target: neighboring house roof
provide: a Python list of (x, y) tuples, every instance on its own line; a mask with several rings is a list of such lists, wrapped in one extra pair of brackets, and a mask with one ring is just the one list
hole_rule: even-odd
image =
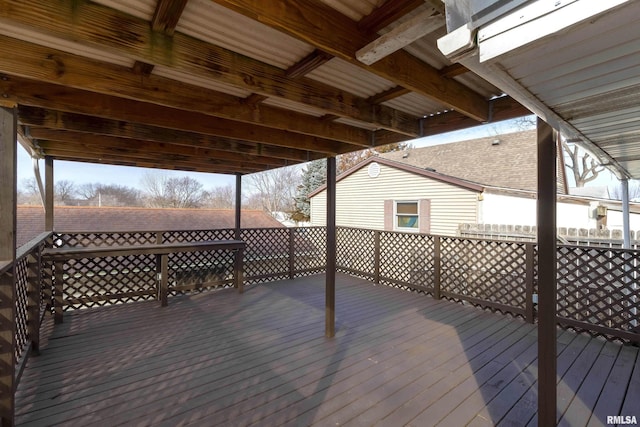
[[(380, 157), (371, 157), (357, 164), (348, 170), (336, 177), (336, 181), (338, 182), (359, 170), (375, 162), (381, 164), (399, 169), (411, 173), (433, 179), (473, 191), (480, 192), (484, 191), (485, 187), (476, 183), (430, 170), (406, 164)], [(326, 183), (309, 194), (310, 198), (326, 189)]]
[[(537, 141), (536, 130), (530, 130), (426, 147), (417, 148), (380, 154), (380, 158), (392, 160), (421, 168), (431, 168), (443, 174), (487, 186), (536, 191), (537, 187)], [(561, 194), (566, 193), (566, 185), (564, 185), (564, 170), (560, 155), (558, 168), (559, 176), (559, 190)]]
[(594, 186), (592, 187), (571, 187), (569, 191), (571, 195), (582, 196), (603, 199), (610, 199), (609, 190), (607, 186)]
[[(157, 208), (109, 207), (94, 207), (56, 206), (54, 212), (54, 230), (69, 232), (103, 231), (150, 231), (173, 230), (194, 230), (231, 228), (235, 227), (235, 211), (226, 209), (179, 209)], [(20, 246), (44, 231), (44, 209), (40, 206), (17, 206), (17, 246)], [(254, 210), (242, 210), (241, 224), (242, 228), (271, 228), (284, 226), (265, 212)]]

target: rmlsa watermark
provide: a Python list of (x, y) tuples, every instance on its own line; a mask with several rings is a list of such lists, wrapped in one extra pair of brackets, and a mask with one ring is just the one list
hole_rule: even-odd
[(607, 424), (610, 425), (638, 425), (637, 418), (635, 415), (630, 416), (629, 415), (625, 416), (607, 416)]

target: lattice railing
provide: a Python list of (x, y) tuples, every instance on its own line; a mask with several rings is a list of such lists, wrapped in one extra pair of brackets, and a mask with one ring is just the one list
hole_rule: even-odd
[(250, 284), (273, 280), (277, 280), (289, 278), (289, 260), (290, 246), (289, 231), (285, 228), (274, 228), (270, 229), (243, 229), (241, 233), (241, 238), (247, 245), (245, 250), (244, 261), (245, 283)]
[(441, 295), (453, 299), (465, 300), (476, 304), (514, 313), (520, 315), (524, 315), (526, 304), (527, 277), (526, 270), (526, 244), (517, 242), (481, 240), (441, 237)]
[(305, 228), (289, 228), (290, 239), (293, 244), (290, 277), (297, 277), (324, 272), (326, 268), (326, 227), (307, 227)]
[(619, 335), (626, 336), (630, 333), (640, 333), (640, 287), (638, 283), (640, 276), (640, 251), (573, 246), (560, 246), (558, 250), (558, 307), (557, 314), (561, 324), (589, 330), (605, 335)]
[(221, 250), (193, 252), (188, 253), (184, 252), (169, 254), (168, 261), (169, 278), (168, 291), (169, 295), (175, 295), (198, 292), (219, 288), (232, 287), (234, 276), (234, 265), (235, 257), (233, 252)]
[[(537, 291), (537, 254), (532, 243), (435, 236), (338, 227), (336, 256), (338, 270), (392, 286), (423, 291), (439, 296), (523, 316), (532, 322), (535, 314), (532, 300)], [(558, 317), (564, 325), (585, 329), (608, 336), (623, 336), (632, 341), (638, 330), (638, 256), (636, 252), (615, 249), (560, 246), (558, 250)], [(326, 229), (322, 227), (305, 228), (243, 229), (241, 237), (247, 244), (244, 256), (246, 284), (282, 279), (324, 271), (326, 264)], [(126, 296), (122, 302), (154, 297), (150, 284), (154, 279), (155, 260), (151, 257), (144, 261), (120, 260), (109, 271), (80, 280), (73, 292), (83, 294), (91, 300), (101, 297), (99, 289), (107, 289)], [(58, 233), (49, 238), (49, 244), (57, 247), (82, 246), (111, 246), (167, 242), (193, 242), (205, 240), (225, 240), (234, 238), (234, 229), (109, 233)], [(229, 271), (232, 262), (216, 253), (219, 262), (190, 256), (175, 261), (181, 265), (194, 265), (190, 272), (172, 273), (169, 289), (170, 295), (191, 290), (230, 285)], [(131, 289), (124, 289), (118, 281), (125, 274), (132, 274), (140, 284)], [(100, 265), (69, 266), (66, 275), (77, 275), (85, 269), (94, 269)], [(45, 263), (42, 267), (45, 272), (43, 283), (50, 279), (52, 266)], [(50, 301), (50, 285), (45, 285), (42, 292), (44, 301)]]
[(423, 234), (391, 232), (381, 232), (380, 239), (380, 283), (433, 293), (435, 284), (434, 243), (433, 236)]
[[(62, 288), (63, 307), (64, 311), (116, 304), (157, 299), (156, 259), (154, 255), (145, 255), (137, 255), (81, 258), (77, 259), (70, 259), (63, 263), (59, 263), (54, 267), (54, 293)], [(56, 270), (60, 265), (63, 269), (62, 276)], [(56, 281), (62, 279), (65, 286), (60, 286)]]
[(376, 238), (379, 238), (379, 232), (374, 230), (351, 228), (339, 227), (337, 230), (336, 249), (336, 263), (338, 271), (374, 280), (376, 269), (375, 255), (376, 251)]

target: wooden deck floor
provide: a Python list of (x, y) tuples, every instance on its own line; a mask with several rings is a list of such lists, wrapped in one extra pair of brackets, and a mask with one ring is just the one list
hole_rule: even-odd
[[(231, 290), (170, 299), (170, 306), (162, 309), (157, 302), (139, 303), (68, 314), (63, 325), (45, 327), (41, 356), (31, 358), (18, 387), (17, 398), (17, 425), (91, 425), (304, 426), (391, 426), (536, 425), (536, 326), (469, 307), (366, 282), (338, 274), (337, 299), (337, 334), (334, 340), (324, 338), (324, 275), (251, 287), (242, 296)], [(606, 415), (640, 415), (640, 362), (637, 349), (559, 330), (558, 338), (559, 408), (562, 426), (606, 425)]]

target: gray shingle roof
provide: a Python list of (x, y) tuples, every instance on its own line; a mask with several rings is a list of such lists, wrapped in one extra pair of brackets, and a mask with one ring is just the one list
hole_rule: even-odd
[(423, 168), (431, 168), (443, 174), (488, 186), (537, 191), (537, 170), (536, 161), (537, 157), (536, 130), (531, 130), (469, 140), (464, 141), (381, 154), (381, 157)]
[[(229, 228), (233, 228), (235, 223), (235, 211), (224, 209), (175, 209), (116, 207), (82, 207), (56, 206), (54, 212), (54, 230), (70, 232), (77, 231), (150, 231), (173, 230), (195, 230)], [(20, 246), (44, 231), (44, 209), (40, 206), (17, 206), (17, 246)], [(253, 210), (242, 210), (241, 224), (242, 228), (266, 228), (283, 227), (283, 225), (265, 212)]]

